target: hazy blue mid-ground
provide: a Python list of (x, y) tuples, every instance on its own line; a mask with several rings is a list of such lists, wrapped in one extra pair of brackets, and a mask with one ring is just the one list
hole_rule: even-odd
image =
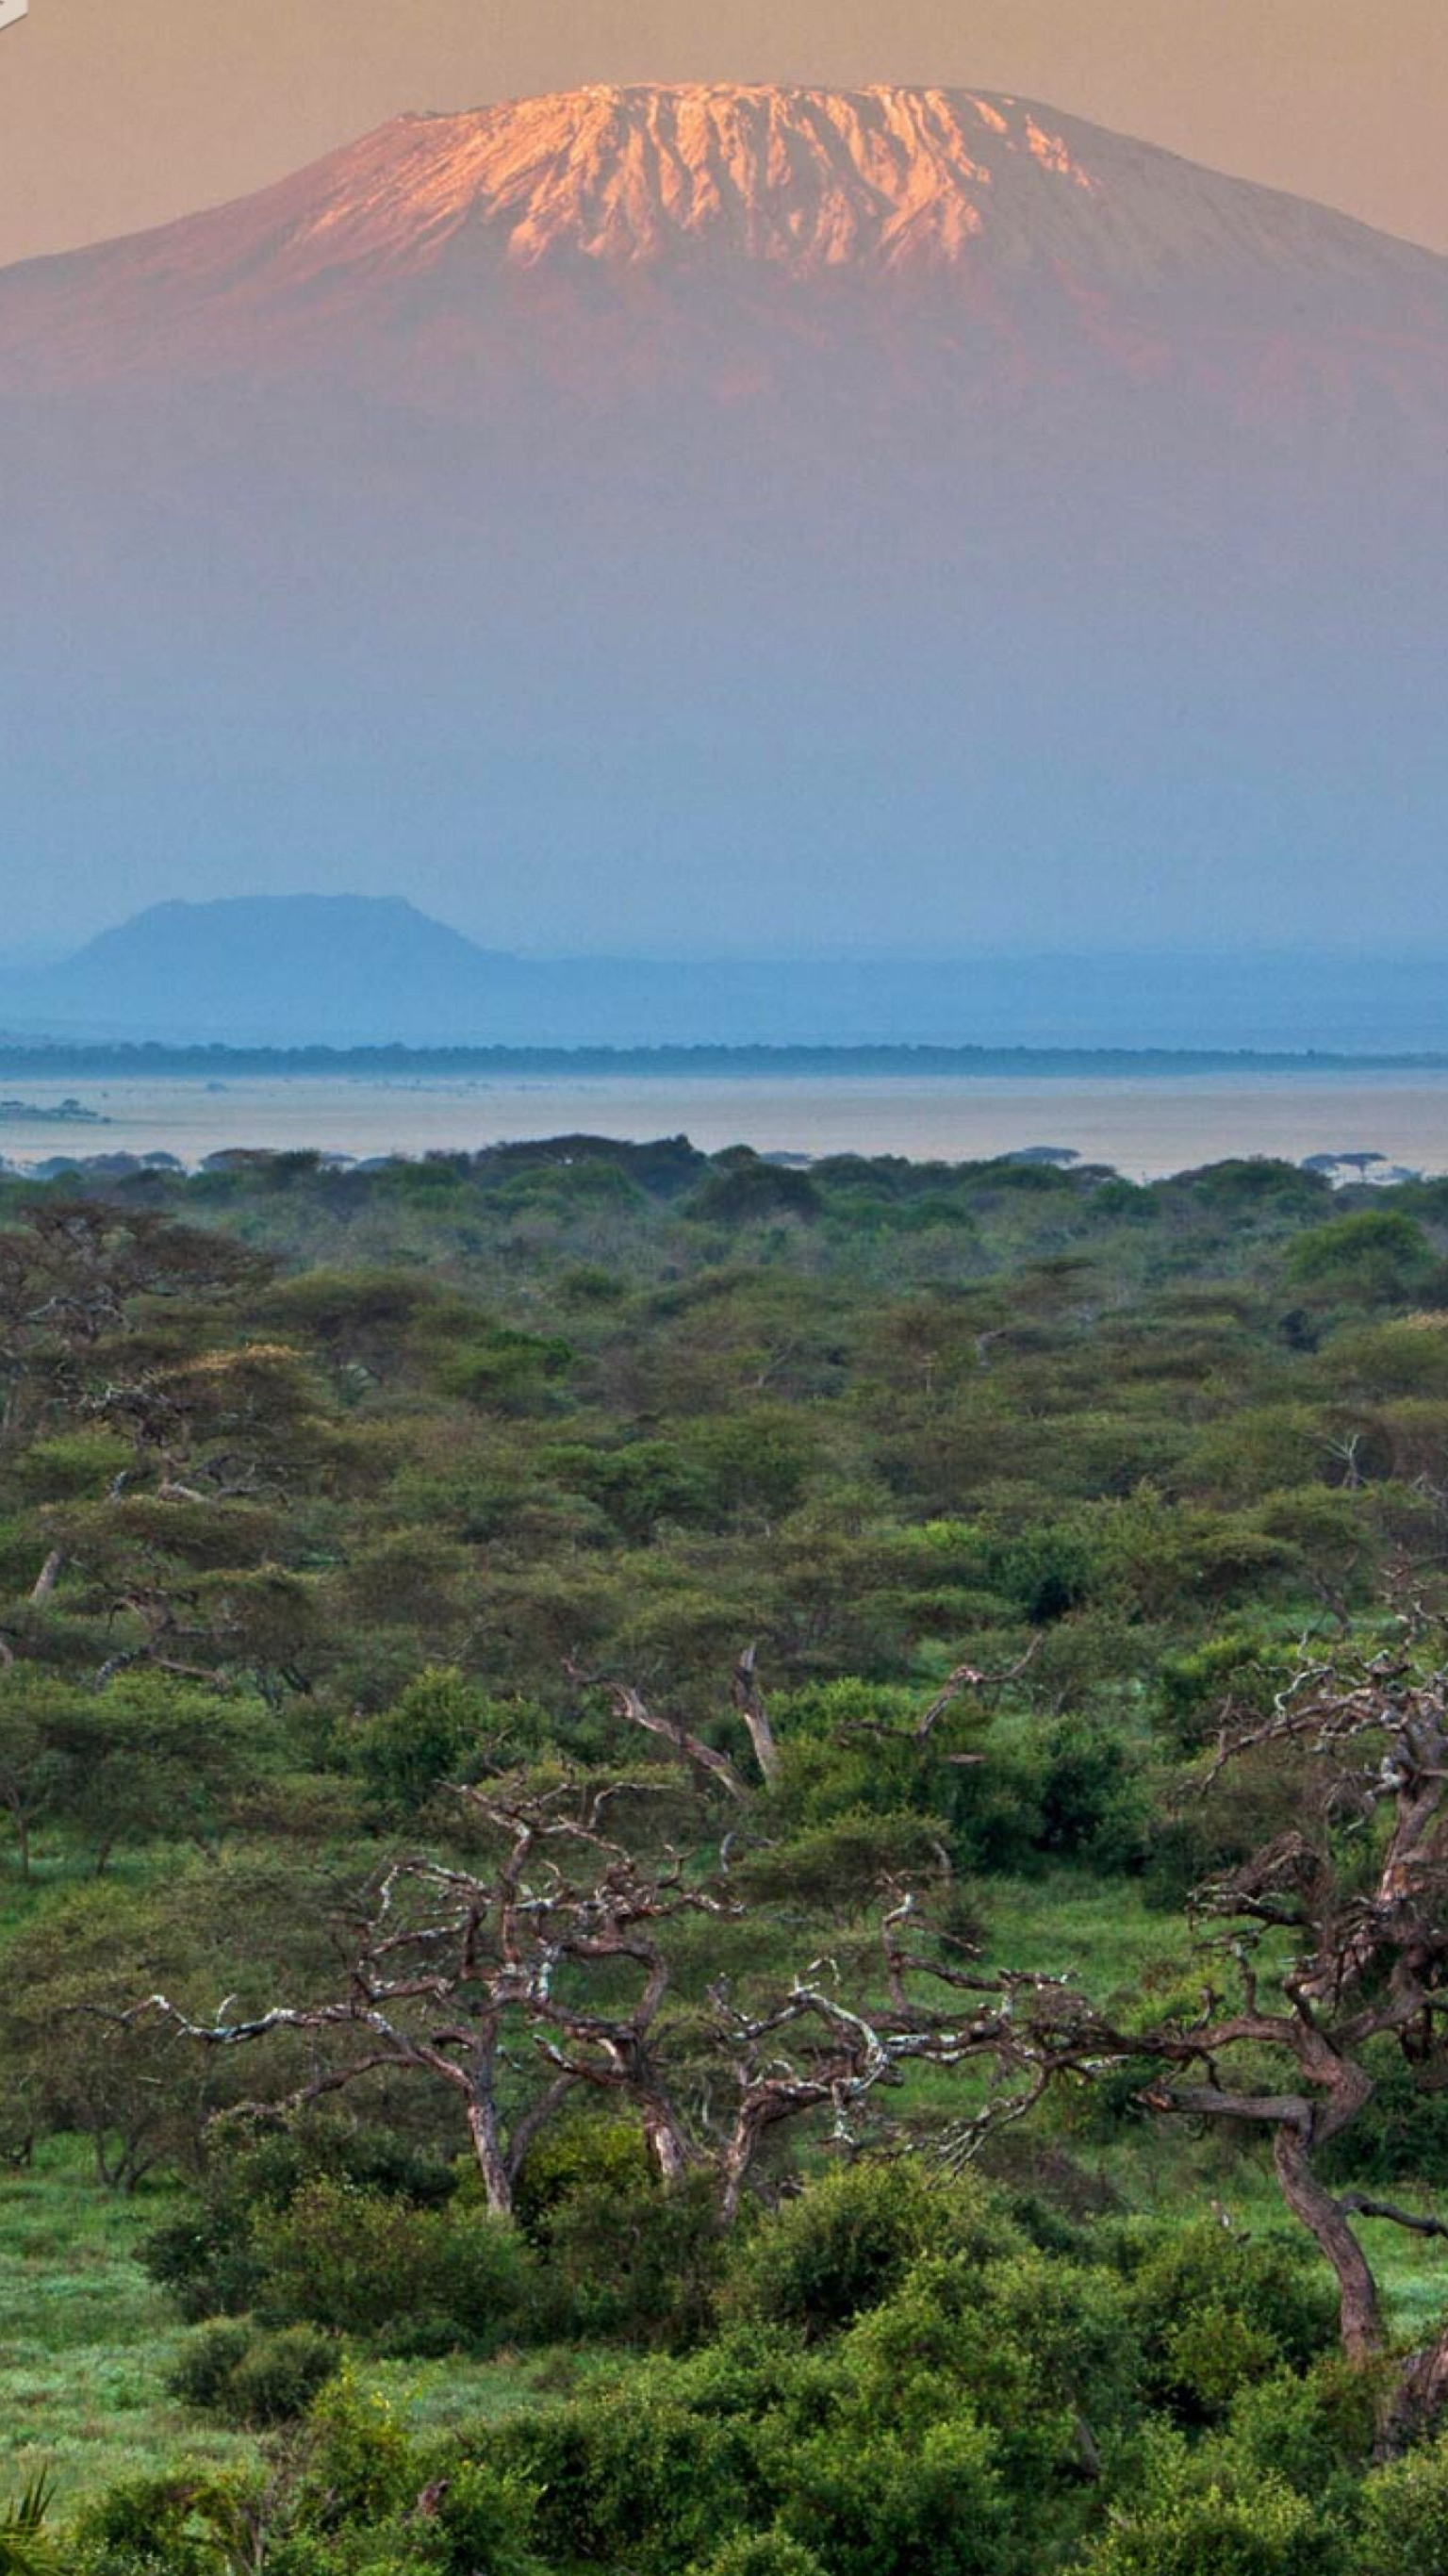
[(821, 921), (815, 954), (742, 956), (517, 955), (486, 948), (399, 898), (251, 896), (158, 904), (78, 944), (57, 919), (52, 963), (0, 960), (0, 1031), (240, 1044), (583, 1045), (747, 1044), (1234, 1048), (1371, 1052), (1437, 1051), (1448, 1045), (1448, 952), (1381, 954), (1301, 943), (1292, 951), (1102, 947), (923, 954), (825, 954), (833, 925)]

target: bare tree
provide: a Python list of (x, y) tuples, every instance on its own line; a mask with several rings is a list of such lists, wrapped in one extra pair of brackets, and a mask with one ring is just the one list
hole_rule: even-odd
[[(277, 2109), (295, 2109), (383, 2067), (416, 2073), (447, 2088), (460, 2105), (491, 2212), (509, 2214), (518, 2172), (535, 2137), (579, 2084), (611, 2089), (635, 2105), (660, 2171), (669, 2180), (682, 2171), (690, 2153), (658, 2057), (654, 2034), (669, 1986), (668, 1961), (656, 1928), (685, 1913), (728, 1910), (705, 1889), (685, 1887), (678, 1864), (650, 1874), (602, 1827), (607, 1806), (637, 1784), (567, 1783), (535, 1795), (496, 1785), (456, 1793), (503, 1847), (487, 1876), (427, 1858), (399, 1859), (384, 1872), (349, 1925), (344, 1989), (320, 2000), (274, 2006), (250, 2018), (200, 2022), (162, 1993), (147, 1997), (127, 2018), (163, 2015), (195, 2042), (215, 2049), (251, 2044), (288, 2031), (333, 2038), (339, 2053)], [(620, 1976), (633, 1993), (615, 2001)], [(595, 1993), (607, 1977), (608, 2001)]]
[(911, 2065), (955, 2066), (984, 2060), (996, 2084), (982, 2122), (992, 2125), (1019, 2114), (1039, 2097), (1056, 2068), (1041, 2063), (1040, 2034), (1062, 1989), (1049, 1977), (980, 1971), (971, 1945), (926, 1931), (919, 1893), (897, 1890), (880, 1926), (884, 2003), (845, 2002), (836, 1963), (819, 1959), (784, 1993), (756, 2012), (738, 2008), (721, 1985), (713, 1997), (721, 2038), (733, 2061), (737, 2108), (716, 2150), (725, 2220), (737, 2214), (751, 2169), (772, 2131), (808, 2113), (828, 2110), (834, 2140), (849, 2147), (862, 2143), (861, 2120), (880, 2089), (899, 2087)]
[(635, 1686), (625, 1682), (588, 1674), (571, 1661), (565, 1667), (570, 1679), (586, 1687), (600, 1681), (607, 1691), (616, 1714), (627, 1723), (661, 1741), (680, 1761), (718, 1784), (734, 1799), (742, 1803), (748, 1797), (747, 1785), (729, 1757), (713, 1748), (675, 1717), (654, 1709)]

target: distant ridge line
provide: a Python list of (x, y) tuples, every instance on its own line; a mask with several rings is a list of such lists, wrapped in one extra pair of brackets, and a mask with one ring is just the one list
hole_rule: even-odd
[(812, 1074), (828, 1078), (950, 1075), (985, 1078), (1161, 1075), (1448, 1072), (1448, 1050), (1380, 1052), (1232, 1048), (1066, 1047), (906, 1044), (818, 1046), (806, 1045), (516, 1046), (244, 1046), (133, 1041), (84, 1043), (0, 1037), (0, 1081), (16, 1078), (243, 1076), (519, 1075), (773, 1078)]

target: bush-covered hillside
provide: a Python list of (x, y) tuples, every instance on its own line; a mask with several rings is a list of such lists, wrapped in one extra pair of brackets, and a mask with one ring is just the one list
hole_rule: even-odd
[(0, 2379), (13, 2504), (0, 2564), (94, 2576), (583, 2576), (1427, 2576), (1448, 2566), (1448, 2281), (1436, 2210), (1448, 2179), (1448, 1652), (1448, 1184), (1348, 1191), (1271, 1162), (1230, 1163), (1149, 1187), (1047, 1163), (775, 1162), (579, 1138), (369, 1169), (258, 1155), (206, 1173), (0, 1183), (0, 2269), (23, 2329)]

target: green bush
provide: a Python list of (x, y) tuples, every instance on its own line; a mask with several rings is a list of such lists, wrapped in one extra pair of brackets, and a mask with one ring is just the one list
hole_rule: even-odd
[(984, 2253), (1010, 2249), (1015, 2237), (1009, 2222), (979, 2186), (934, 2184), (915, 2164), (865, 2162), (824, 2175), (739, 2242), (731, 2251), (727, 2285), (728, 2306), (740, 2316), (795, 2328), (811, 2341), (829, 2335), (892, 2295), (920, 2254), (952, 2246)]
[(533, 2244), (546, 2247), (558, 2217), (581, 2192), (612, 2186), (629, 2193), (650, 2182), (653, 2171), (639, 2123), (587, 2112), (559, 2120), (535, 2139), (522, 2163), (514, 2186), (514, 2215)]
[(1172, 2457), (1170, 2466), (1159, 2465), (1141, 2504), (1114, 2512), (1107, 2534), (1085, 2560), (1080, 2576), (1336, 2576), (1344, 2564), (1337, 2537), (1308, 2500), (1269, 2472), (1241, 2488), (1220, 2482), (1206, 2465), (1189, 2464)]
[[(543, 2576), (529, 2544), (536, 2495), (520, 2479), (502, 2474), (491, 2462), (457, 2459), (444, 2450), (435, 2461), (423, 2460), (423, 2471), (436, 2467), (435, 2487), (440, 2487), (428, 2560), (444, 2576)], [(416, 2508), (406, 2519), (402, 2536), (410, 2552), (418, 2548), (419, 2520)], [(417, 2563), (409, 2553), (400, 2563), (407, 2567)]]
[(263, 2220), (285, 2210), (309, 2183), (323, 2179), (429, 2209), (447, 2202), (457, 2187), (453, 2166), (420, 2153), (389, 2131), (315, 2116), (262, 2132), (238, 2125), (214, 2128), (201, 2198), (180, 2217), (153, 2231), (141, 2247), (141, 2260), (188, 2323), (253, 2309), (263, 2286), (256, 2230)]
[(1342, 2520), (1352, 2517), (1355, 2484), (1370, 2463), (1376, 2432), (1375, 2402), (1378, 2392), (1373, 2375), (1348, 2364), (1340, 2355), (1331, 2355), (1302, 2376), (1288, 2370), (1240, 2389), (1231, 2408), (1229, 2435), (1232, 2455), (1250, 2469), (1284, 2477), (1296, 2488), (1324, 2505), (1336, 2493)]
[(187, 2339), (166, 2381), (170, 2390), (183, 2404), (204, 2411), (225, 2412), (232, 2377), (254, 2342), (256, 2329), (248, 2319), (226, 2317), (203, 2327)]
[(640, 2172), (626, 2168), (584, 2179), (554, 2200), (546, 2215), (534, 2317), (535, 2330), (557, 2336), (678, 2346), (696, 2340), (712, 2324), (715, 2295), (726, 2260), (713, 2177), (703, 2171), (666, 2186), (648, 2165)]
[(259, 2331), (244, 2321), (227, 2319), (202, 2329), (186, 2346), (170, 2377), (169, 2387), (185, 2404), (218, 2414), (234, 2424), (262, 2430), (300, 2418), (339, 2366), (340, 2356), (335, 2339), (309, 2326), (290, 2326), (274, 2332)]
[(1044, 1764), (1039, 1787), (1040, 1821), (1036, 1837), (1046, 1853), (1082, 1860), (1103, 1871), (1134, 1867), (1144, 1856), (1148, 1839), (1148, 1805), (1134, 1748), (1103, 1724), (1075, 1716), (1059, 1723), (1046, 1739)]
[(455, 1776), (468, 1749), (477, 1745), (486, 1732), (489, 1713), (487, 1699), (456, 1670), (429, 1669), (417, 1676), (391, 1706), (365, 1722), (352, 1737), (351, 1752), (372, 1799), (386, 1812), (406, 1817), (415, 1813), (447, 1778)]
[(376, 2532), (414, 2505), (423, 2483), (414, 2449), (396, 2413), (382, 2397), (363, 2391), (345, 2366), (323, 2389), (312, 2407), (298, 2478), (290, 2500), (292, 2524), (303, 2532), (328, 2532), (353, 2526)]
[(766, 2532), (735, 2534), (707, 2559), (694, 2561), (687, 2576), (826, 2576), (823, 2565), (813, 2552), (777, 2526)]
[(300, 2322), (364, 2336), (385, 2334), (393, 2351), (438, 2349), (438, 2336), (486, 2351), (515, 2328), (528, 2298), (531, 2268), (527, 2248), (514, 2230), (476, 2210), (426, 2211), (351, 2184), (320, 2178), (306, 2184), (283, 2209), (257, 2218), (258, 2310), (269, 2322)]
[(882, 1814), (861, 1809), (813, 1826), (783, 1842), (751, 1852), (738, 1868), (739, 1883), (760, 1901), (822, 1909), (834, 1915), (857, 1915), (870, 1906), (882, 1884), (937, 1875), (944, 1827), (939, 1820), (914, 1813)]
[(1157, 1677), (1157, 1703), (1162, 1730), (1181, 1751), (1193, 1753), (1217, 1734), (1226, 1714), (1239, 1725), (1269, 1717), (1276, 1696), (1289, 1682), (1300, 1660), (1297, 1646), (1235, 1629), (1163, 1658)]
[(1337, 2303), (1328, 2276), (1305, 2245), (1281, 2232), (1249, 2237), (1207, 2222), (1195, 2222), (1156, 2239), (1137, 2264), (1129, 2285), (1152, 2392), (1186, 2423), (1220, 2423), (1238, 2392), (1286, 2367), (1302, 2369), (1337, 2345)]
[(1344, 1216), (1299, 1234), (1289, 1250), (1285, 1273), (1292, 1286), (1315, 1297), (1369, 1308), (1401, 1302), (1422, 1290), (1433, 1269), (1433, 1251), (1421, 1227), (1400, 1210), (1384, 1208)]
[(717, 2546), (721, 2534), (752, 2518), (751, 2505), (757, 2491), (753, 2430), (745, 2418), (695, 2408), (670, 2375), (656, 2381), (642, 2375), (599, 2395), (508, 2420), (496, 2431), (494, 2456), (505, 2473), (517, 2478), (537, 2496), (535, 2542), (548, 2565), (598, 2564), (669, 2576)]
[(245, 2478), (183, 2468), (175, 2473), (143, 2476), (122, 2482), (82, 2510), (73, 2528), (75, 2576), (221, 2576), (221, 2571), (246, 2563), (244, 2557), (252, 2501)]
[(1361, 2535), (1351, 2563), (1354, 2576), (1448, 2576), (1448, 2436), (1441, 2436), (1435, 2442), (1370, 2475), (1363, 2489)]

